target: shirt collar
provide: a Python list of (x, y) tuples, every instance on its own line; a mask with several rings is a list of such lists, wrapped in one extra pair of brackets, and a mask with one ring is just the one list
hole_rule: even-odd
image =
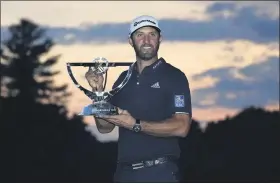
[[(166, 62), (162, 57), (160, 58), (152, 64), (144, 68), (144, 70), (153, 71), (155, 71), (159, 69), (162, 64), (166, 63)], [(136, 63), (134, 68), (137, 72), (137, 66)]]

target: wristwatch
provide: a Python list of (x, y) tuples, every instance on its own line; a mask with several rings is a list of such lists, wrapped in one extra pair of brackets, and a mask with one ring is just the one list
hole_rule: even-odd
[(136, 123), (134, 125), (132, 129), (134, 132), (140, 132), (142, 128), (140, 122), (140, 120), (138, 119), (136, 119)]

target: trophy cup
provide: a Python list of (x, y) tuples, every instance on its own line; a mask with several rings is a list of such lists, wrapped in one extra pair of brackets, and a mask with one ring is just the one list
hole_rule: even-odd
[[(125, 62), (108, 62), (108, 60), (103, 57), (98, 57), (94, 59), (92, 63), (88, 63), (83, 62), (77, 63), (67, 63), (67, 70), (69, 75), (76, 86), (77, 87), (82, 91), (93, 101), (93, 103), (87, 106), (85, 106), (79, 115), (83, 116), (108, 115), (117, 115), (118, 113), (118, 109), (114, 106), (108, 102), (111, 98), (123, 88), (129, 80), (131, 76), (133, 68), (133, 67), (135, 63)], [(72, 73), (71, 66), (77, 66), (90, 67), (89, 69), (96, 73), (97, 74), (104, 75), (105, 73), (105, 80), (102, 92), (96, 91), (94, 92), (90, 91), (83, 87), (77, 82)], [(120, 85), (110, 91), (104, 91), (105, 89), (107, 78), (107, 74), (109, 67), (115, 67), (118, 66), (130, 66), (126, 76)]]

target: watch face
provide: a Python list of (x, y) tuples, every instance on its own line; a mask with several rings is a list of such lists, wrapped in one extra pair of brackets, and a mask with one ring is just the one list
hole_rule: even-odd
[(133, 128), (133, 129), (135, 132), (139, 132), (141, 129), (140, 125), (135, 125)]

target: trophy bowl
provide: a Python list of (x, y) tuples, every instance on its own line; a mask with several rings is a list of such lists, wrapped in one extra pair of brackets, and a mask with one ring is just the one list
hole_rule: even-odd
[[(110, 62), (106, 59), (103, 57), (97, 57), (90, 64), (89, 62), (85, 63), (86, 62), (67, 63), (67, 70), (70, 77), (75, 85), (87, 96), (92, 100), (92, 104), (86, 105), (78, 115), (83, 116), (89, 116), (110, 115), (117, 115), (118, 113), (118, 108), (113, 105), (108, 101), (124, 87), (130, 78), (131, 76), (133, 67), (135, 63), (127, 62)], [(95, 73), (99, 75), (104, 75), (105, 73), (105, 82), (103, 85), (103, 90), (102, 92), (98, 91), (90, 91), (80, 85), (77, 81), (73, 75), (71, 68), (73, 66), (80, 66), (87, 67)], [(122, 81), (120, 85), (110, 91), (104, 91), (105, 89), (107, 78), (107, 73), (109, 69), (109, 67), (115, 67), (117, 66), (130, 66), (126, 76), (124, 80)]]

